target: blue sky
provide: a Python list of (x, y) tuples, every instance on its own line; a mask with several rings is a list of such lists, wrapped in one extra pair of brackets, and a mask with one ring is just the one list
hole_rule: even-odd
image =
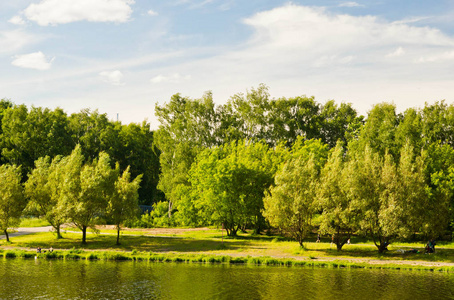
[(395, 103), (399, 111), (444, 99), (449, 103), (454, 102), (454, 1), (413, 1), (393, 0), (346, 1), (212, 0), (5, 0), (0, 3), (0, 98), (7, 98), (15, 103), (53, 108), (60, 107), (70, 114), (84, 108), (97, 109), (114, 120), (118, 114), (122, 123), (149, 121), (154, 129), (158, 125), (154, 116), (155, 103), (164, 104), (175, 92), (193, 98), (200, 98), (205, 91), (212, 90), (216, 104), (225, 103), (232, 96), (263, 83), (269, 86), (272, 97), (315, 96), (316, 101), (323, 103), (333, 98), (337, 103), (350, 102), (361, 114), (366, 114), (373, 104), (385, 101)]

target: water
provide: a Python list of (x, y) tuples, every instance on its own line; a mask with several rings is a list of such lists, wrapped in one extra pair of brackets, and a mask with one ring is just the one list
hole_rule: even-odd
[(424, 271), (403, 271), (381, 270), (301, 268), (297, 267), (268, 267), (165, 263), (84, 261), (0, 259), (0, 299), (187, 299), (318, 299), (454, 299), (454, 274), (449, 274)]

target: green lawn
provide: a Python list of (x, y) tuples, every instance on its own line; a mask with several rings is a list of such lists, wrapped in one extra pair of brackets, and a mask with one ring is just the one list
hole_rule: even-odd
[[(164, 253), (198, 254), (215, 255), (244, 256), (265, 256), (281, 258), (306, 259), (333, 259), (346, 260), (359, 259), (400, 260), (434, 261), (439, 262), (454, 263), (454, 243), (448, 243), (437, 246), (437, 253), (429, 255), (423, 254), (424, 243), (394, 243), (389, 246), (389, 251), (383, 254), (378, 253), (373, 243), (359, 239), (352, 239), (353, 244), (344, 246), (342, 251), (338, 252), (335, 247), (325, 240), (320, 243), (313, 242), (315, 238), (305, 244), (305, 249), (301, 249), (297, 243), (278, 236), (254, 235), (250, 233), (241, 233), (237, 238), (227, 238), (220, 230), (210, 229), (206, 230), (184, 232), (170, 236), (147, 236), (145, 231), (123, 231), (120, 241), (122, 245), (116, 246), (116, 237), (114, 230), (102, 230), (100, 234), (87, 234), (87, 244), (81, 245), (81, 232), (69, 232), (63, 233), (64, 239), (57, 239), (53, 233), (41, 233), (12, 237), (10, 243), (0, 239), (0, 246), (20, 247), (33, 249), (39, 247), (46, 249), (51, 246), (55, 249), (119, 250)], [(402, 254), (396, 250), (414, 248), (422, 252), (418, 254)]]

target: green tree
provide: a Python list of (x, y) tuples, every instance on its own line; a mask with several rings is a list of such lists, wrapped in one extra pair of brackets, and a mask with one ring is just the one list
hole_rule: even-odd
[(329, 234), (334, 236), (334, 242), (337, 246), (337, 250), (340, 251), (345, 243), (350, 239), (352, 234), (358, 229), (360, 213), (359, 209), (355, 206), (355, 202), (350, 193), (348, 187), (347, 179), (351, 170), (352, 164), (344, 161), (345, 154), (341, 143), (338, 143), (335, 148), (331, 149), (328, 159), (321, 172), (320, 184), (317, 192), (319, 204), (322, 210), (320, 230), (323, 234)]
[(361, 150), (364, 150), (367, 145), (377, 152), (383, 157), (387, 151), (396, 159), (399, 155), (399, 148), (396, 144), (396, 131), (399, 123), (399, 119), (395, 111), (395, 104), (381, 103), (376, 105), (369, 111), (368, 116), (358, 138), (358, 145)]
[(67, 221), (67, 209), (62, 204), (63, 198), (62, 187), (65, 175), (65, 166), (66, 160), (59, 156), (55, 157), (50, 163), (50, 158), (47, 156), (37, 160), (35, 163), (35, 167), (29, 175), (29, 177), (25, 185), (25, 194), (29, 200), (27, 208), (31, 211), (35, 212), (39, 215), (44, 217), (52, 226), (55, 230), (58, 239), (62, 237), (60, 227)]
[(144, 121), (141, 125), (132, 123), (127, 125), (116, 124), (119, 142), (118, 147), (114, 149), (112, 159), (113, 160), (120, 163), (120, 171), (123, 172), (130, 165), (130, 172), (132, 177), (136, 177), (142, 174), (142, 178), (139, 190), (139, 200), (140, 204), (150, 205), (164, 198), (162, 192), (158, 191), (157, 186), (159, 179), (160, 168), (159, 159), (160, 152), (154, 144), (154, 133), (150, 129), (150, 124)]
[(420, 228), (423, 221), (425, 204), (427, 199), (424, 176), (424, 157), (415, 155), (411, 146), (407, 143), (401, 151), (398, 165), (392, 155), (387, 153), (382, 157), (367, 146), (362, 154), (354, 157), (355, 163), (349, 174), (349, 187), (356, 200), (356, 205), (362, 212), (361, 228), (371, 236), (379, 252), (383, 252), (392, 239), (399, 237), (407, 237)]
[(0, 186), (0, 228), (5, 234), (7, 242), (9, 242), (9, 236), (7, 230), (9, 228), (18, 225), (23, 211), (26, 206), (26, 200), (23, 194), (23, 188), (21, 184), (21, 168), (14, 165), (0, 165), (0, 182), (2, 183)]
[(248, 224), (255, 227), (256, 232), (260, 232), (264, 226), (264, 220), (262, 215), (264, 191), (273, 183), (273, 178), (279, 164), (279, 158), (275, 157), (274, 151), (269, 149), (265, 143), (251, 143), (240, 141), (209, 149), (201, 152), (190, 171), (190, 179), (191, 187), (187, 190), (192, 194), (184, 200), (193, 202), (193, 207), (189, 204), (184, 205), (187, 212), (196, 211), (207, 222), (218, 225), (223, 224), (229, 235), (235, 235), (240, 228), (244, 229)]
[(137, 214), (138, 208), (138, 191), (142, 175), (137, 176), (132, 182), (129, 166), (120, 177), (118, 171), (118, 164), (114, 174), (119, 176), (115, 182), (112, 195), (109, 198), (107, 208), (107, 212), (110, 219), (116, 227), (117, 231), (117, 238), (116, 245), (120, 244), (119, 240), (120, 236), (121, 226), (125, 221), (132, 218)]
[(73, 223), (81, 230), (83, 235), (82, 239), (82, 243), (86, 244), (86, 231), (88, 227), (94, 227), (97, 217), (101, 216), (106, 207), (108, 202), (107, 200), (114, 186), (115, 178), (115, 170), (112, 169), (110, 165), (110, 158), (108, 154), (104, 152), (101, 152), (98, 159), (96, 159), (91, 163), (85, 164), (80, 171), (80, 181), (79, 193), (73, 194), (70, 200), (72, 201), (69, 205), (70, 217)]
[(155, 113), (161, 124), (154, 135), (154, 143), (161, 152), (160, 157), (161, 172), (158, 187), (165, 194), (169, 204), (169, 218), (179, 199), (178, 185), (188, 185), (188, 172), (197, 154), (206, 147), (210, 147), (216, 144), (216, 139), (213, 135), (217, 117), (215, 111), (211, 93), (206, 93), (202, 99), (194, 100), (183, 97), (179, 94), (172, 96), (171, 101), (163, 106), (156, 105), (155, 109)]
[(327, 154), (327, 146), (322, 144), (320, 140), (310, 140), (305, 142), (302, 146), (296, 145), (292, 151), (293, 156), (276, 175), (275, 180), (275, 186), (271, 188), (269, 193), (264, 199), (264, 210), (263, 214), (270, 224), (278, 228), (283, 232), (288, 234), (297, 241), (302, 248), (304, 239), (312, 229), (312, 218), (318, 207), (317, 198), (317, 187), (320, 181), (320, 172), (326, 160)]
[(51, 157), (58, 155), (68, 155), (74, 146), (71, 142), (70, 135), (68, 131), (68, 120), (66, 115), (62, 110), (58, 108), (53, 111), (47, 109), (32, 107), (29, 111), (25, 105), (10, 107), (4, 111), (2, 122), (2, 130), (1, 143), (3, 158), (5, 162), (9, 163), (20, 164), (25, 175), (33, 170), (34, 162), (39, 158), (47, 155)]
[(330, 100), (324, 104), (321, 108), (318, 127), (321, 134), (320, 139), (331, 148), (335, 147), (338, 141), (342, 141), (346, 144), (351, 138), (353, 133), (361, 128), (363, 118), (362, 116), (358, 116), (356, 111), (350, 104), (342, 103), (339, 106), (335, 104), (334, 100)]

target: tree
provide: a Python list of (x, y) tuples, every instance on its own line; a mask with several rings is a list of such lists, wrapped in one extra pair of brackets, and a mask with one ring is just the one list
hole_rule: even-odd
[(68, 120), (66, 115), (62, 110), (58, 108), (53, 111), (47, 109), (32, 107), (29, 111), (25, 105), (19, 105), (5, 110), (2, 121), (2, 135), (1, 144), (4, 162), (21, 165), (24, 176), (31, 172), (35, 161), (39, 158), (47, 155), (51, 157), (58, 155), (68, 155), (73, 147), (68, 130)]
[(349, 187), (355, 199), (357, 207), (361, 210), (362, 218), (360, 224), (361, 228), (371, 236), (379, 252), (383, 252), (392, 239), (399, 237), (407, 237), (421, 227), (424, 217), (427, 200), (424, 177), (424, 157), (414, 155), (412, 146), (408, 144), (401, 150), (399, 163), (397, 165), (392, 155), (387, 153), (382, 157), (367, 146), (360, 155), (354, 157), (354, 167), (350, 169), (349, 180)]
[(219, 225), (223, 224), (229, 236), (234, 236), (240, 228), (245, 229), (248, 224), (254, 226), (258, 234), (264, 226), (264, 220), (262, 215), (264, 191), (273, 183), (274, 174), (279, 164), (279, 159), (275, 159), (274, 151), (270, 150), (265, 143), (249, 143), (244, 141), (230, 143), (219, 147), (207, 149), (199, 154), (189, 173), (189, 180), (191, 184), (189, 189), (191, 196), (183, 199), (193, 202), (194, 210), (187, 204), (183, 205), (187, 211), (198, 211), (199, 216), (209, 223)]
[(14, 226), (17, 226), (20, 222), (19, 218), (21, 217), (23, 211), (26, 206), (26, 200), (23, 194), (23, 189), (21, 183), (21, 168), (14, 165), (0, 165), (0, 183), (1, 181), (0, 190), (0, 228), (5, 234), (7, 242), (9, 242), (9, 237), (7, 229)]
[(276, 175), (275, 180), (275, 186), (271, 188), (269, 193), (264, 199), (264, 210), (263, 214), (270, 224), (278, 228), (292, 237), (303, 247), (303, 240), (312, 229), (312, 218), (318, 207), (316, 193), (319, 182), (320, 171), (326, 161), (327, 151), (327, 147), (318, 140), (311, 140), (304, 142), (303, 146), (294, 147), (293, 152), (293, 156)]
[(107, 119), (107, 114), (101, 114), (96, 110), (91, 112), (89, 109), (85, 109), (73, 114), (69, 118), (69, 130), (71, 134), (72, 142), (73, 147), (77, 145), (81, 145), (82, 153), (84, 157), (87, 161), (91, 161), (97, 158), (100, 152), (105, 152), (112, 156), (115, 149), (119, 148), (118, 142), (119, 144), (118, 134), (115, 130), (114, 124)]
[(59, 156), (55, 157), (50, 163), (50, 158), (47, 156), (37, 160), (35, 163), (35, 167), (29, 175), (27, 182), (25, 184), (25, 194), (30, 201), (27, 206), (28, 210), (33, 211), (44, 217), (51, 225), (55, 230), (57, 235), (57, 239), (62, 238), (60, 227), (67, 219), (67, 209), (62, 204), (63, 198), (62, 187), (64, 180), (65, 173), (64, 172), (66, 160)]
[(320, 184), (317, 192), (319, 204), (322, 211), (320, 229), (322, 233), (333, 235), (337, 250), (340, 251), (345, 243), (350, 239), (352, 234), (358, 229), (359, 218), (360, 214), (359, 209), (353, 204), (355, 204), (348, 189), (347, 179), (349, 175), (351, 166), (348, 161), (344, 162), (344, 153), (342, 144), (338, 143), (335, 148), (331, 149), (328, 159), (321, 172)]
[(150, 205), (164, 198), (164, 195), (156, 188), (159, 180), (160, 169), (159, 158), (160, 152), (154, 144), (154, 132), (150, 130), (150, 125), (147, 121), (140, 124), (136, 124), (132, 123), (127, 125), (116, 124), (116, 129), (119, 141), (118, 146), (113, 152), (112, 160), (120, 163), (120, 171), (123, 172), (130, 165), (129, 171), (132, 177), (136, 177), (142, 174), (142, 178), (139, 190), (139, 200), (140, 204)]
[(342, 103), (339, 106), (335, 104), (334, 100), (330, 100), (323, 105), (320, 112), (319, 120), (320, 124), (318, 126), (321, 133), (320, 137), (325, 144), (328, 144), (330, 148), (334, 148), (339, 140), (346, 144), (353, 133), (361, 127), (363, 118), (362, 116), (357, 116), (357, 112), (350, 104)]
[(107, 205), (107, 200), (114, 186), (116, 172), (110, 167), (110, 158), (108, 154), (104, 152), (99, 153), (99, 158), (82, 166), (77, 165), (82, 157), (81, 151), (77, 150), (74, 156), (71, 160), (76, 164), (76, 170), (80, 170), (79, 174), (73, 174), (77, 177), (73, 179), (67, 178), (75, 185), (71, 188), (67, 189), (68, 193), (68, 208), (71, 221), (82, 231), (82, 243), (86, 244), (86, 231), (88, 227), (93, 227), (96, 222), (96, 218), (101, 216)]
[(169, 218), (179, 199), (179, 194), (176, 192), (179, 185), (188, 185), (188, 172), (197, 154), (205, 148), (216, 145), (216, 139), (214, 135), (215, 129), (216, 115), (211, 92), (205, 94), (202, 99), (194, 100), (183, 97), (179, 94), (172, 96), (171, 101), (163, 106), (156, 105), (155, 109), (155, 113), (161, 124), (154, 135), (154, 143), (161, 152), (160, 157), (161, 172), (158, 185), (158, 189), (164, 192), (169, 204)]
[(383, 157), (387, 151), (396, 159), (399, 155), (399, 148), (396, 143), (396, 135), (397, 127), (399, 123), (399, 119), (395, 111), (395, 104), (381, 103), (376, 105), (369, 111), (367, 119), (364, 126), (363, 126), (358, 140), (360, 149), (364, 150), (366, 146), (370, 147), (373, 151), (377, 152)]
[(115, 225), (117, 230), (117, 239), (116, 244), (119, 245), (120, 232), (122, 223), (136, 215), (138, 208), (138, 192), (142, 175), (137, 176), (132, 182), (129, 167), (124, 171), (120, 178), (117, 165), (116, 171), (118, 178), (115, 182), (113, 192), (108, 201), (107, 212), (109, 217)]

